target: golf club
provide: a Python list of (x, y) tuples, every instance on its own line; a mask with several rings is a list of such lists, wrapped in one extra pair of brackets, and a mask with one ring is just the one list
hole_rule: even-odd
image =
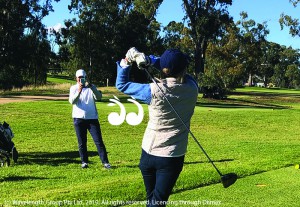
[(162, 94), (164, 99), (165, 99), (184, 126), (188, 131), (194, 140), (200, 148), (207, 158), (219, 175), (220, 175), (222, 184), (223, 184), (223, 187), (226, 188), (230, 186), (235, 183), (238, 177), (237, 174), (234, 173), (222, 174), (218, 168), (216, 166), (199, 142), (189, 128), (184, 122), (176, 110), (170, 102), (160, 87), (154, 79), (150, 73), (147, 68), (143, 68), (151, 79), (153, 83), (157, 86), (159, 90)]

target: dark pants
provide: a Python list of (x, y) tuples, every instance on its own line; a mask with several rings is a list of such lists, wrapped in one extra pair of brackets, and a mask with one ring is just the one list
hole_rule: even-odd
[(160, 157), (151, 155), (147, 153), (143, 149), (142, 153), (139, 166), (141, 171), (146, 189), (147, 197), (147, 207), (162, 206), (166, 206), (166, 204), (174, 186), (179, 175), (182, 170), (184, 161), (184, 156), (178, 157)]
[(73, 120), (76, 133), (78, 141), (79, 152), (81, 159), (82, 163), (88, 163), (87, 142), (87, 131), (89, 131), (97, 148), (98, 153), (101, 160), (103, 164), (108, 163), (109, 163), (108, 157), (107, 156), (107, 152), (105, 146), (103, 142), (102, 137), (100, 126), (98, 119), (82, 119), (74, 118)]

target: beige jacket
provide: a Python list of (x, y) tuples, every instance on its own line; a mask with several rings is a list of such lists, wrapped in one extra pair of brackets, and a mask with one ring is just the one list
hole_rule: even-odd
[[(150, 85), (152, 97), (151, 103), (148, 107), (149, 111), (149, 121), (143, 138), (142, 147), (146, 152), (154, 156), (169, 157), (175, 157), (182, 156), (186, 153), (188, 141), (188, 131), (176, 115), (155, 84), (151, 83)], [(198, 88), (194, 81), (188, 78), (184, 84), (178, 84), (175, 78), (167, 78), (158, 83), (158, 84), (166, 96), (188, 127), (190, 126), (190, 122), (197, 100), (198, 92)]]

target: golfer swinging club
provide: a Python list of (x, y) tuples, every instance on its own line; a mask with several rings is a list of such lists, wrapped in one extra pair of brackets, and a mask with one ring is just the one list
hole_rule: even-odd
[(95, 103), (96, 100), (101, 100), (102, 96), (101, 92), (97, 90), (96, 86), (87, 82), (86, 81), (86, 72), (82, 69), (76, 70), (76, 76), (77, 84), (70, 87), (69, 101), (73, 106), (72, 116), (77, 137), (78, 141), (78, 146), (82, 164), (81, 167), (84, 168), (88, 168), (87, 138), (87, 131), (89, 131), (92, 137), (97, 148), (98, 153), (103, 165), (105, 169), (110, 169), (111, 167), (108, 160), (106, 148), (103, 142), (102, 137), (100, 126), (98, 119), (98, 114)]
[(197, 99), (198, 93), (198, 87), (196, 82), (190, 75), (186, 74), (187, 67), (189, 62), (188, 56), (176, 49), (170, 49), (165, 51), (160, 57), (150, 56), (146, 56), (135, 48), (130, 48), (126, 54), (126, 58), (117, 63), (117, 73), (116, 86), (118, 90), (143, 102), (148, 104), (149, 114), (149, 119), (147, 127), (145, 131), (142, 143), (142, 152), (139, 167), (141, 171), (146, 189), (147, 199), (147, 207), (162, 206), (166, 206), (169, 197), (179, 175), (182, 170), (188, 142), (188, 130), (177, 117), (155, 83), (146, 84), (142, 84), (129, 81), (131, 63), (136, 62), (140, 70), (151, 65), (164, 73), (165, 78), (157, 83), (166, 97), (172, 104), (186, 125), (190, 127), (190, 121), (193, 114)]

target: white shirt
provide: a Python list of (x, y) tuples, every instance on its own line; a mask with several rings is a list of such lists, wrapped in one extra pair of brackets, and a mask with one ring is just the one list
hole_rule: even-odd
[(98, 119), (98, 113), (96, 107), (95, 101), (101, 99), (103, 94), (99, 91), (97, 89), (93, 84), (91, 88), (83, 88), (81, 92), (79, 93), (78, 89), (79, 85), (77, 84), (70, 87), (69, 102), (73, 105), (72, 116), (73, 118), (90, 119)]

